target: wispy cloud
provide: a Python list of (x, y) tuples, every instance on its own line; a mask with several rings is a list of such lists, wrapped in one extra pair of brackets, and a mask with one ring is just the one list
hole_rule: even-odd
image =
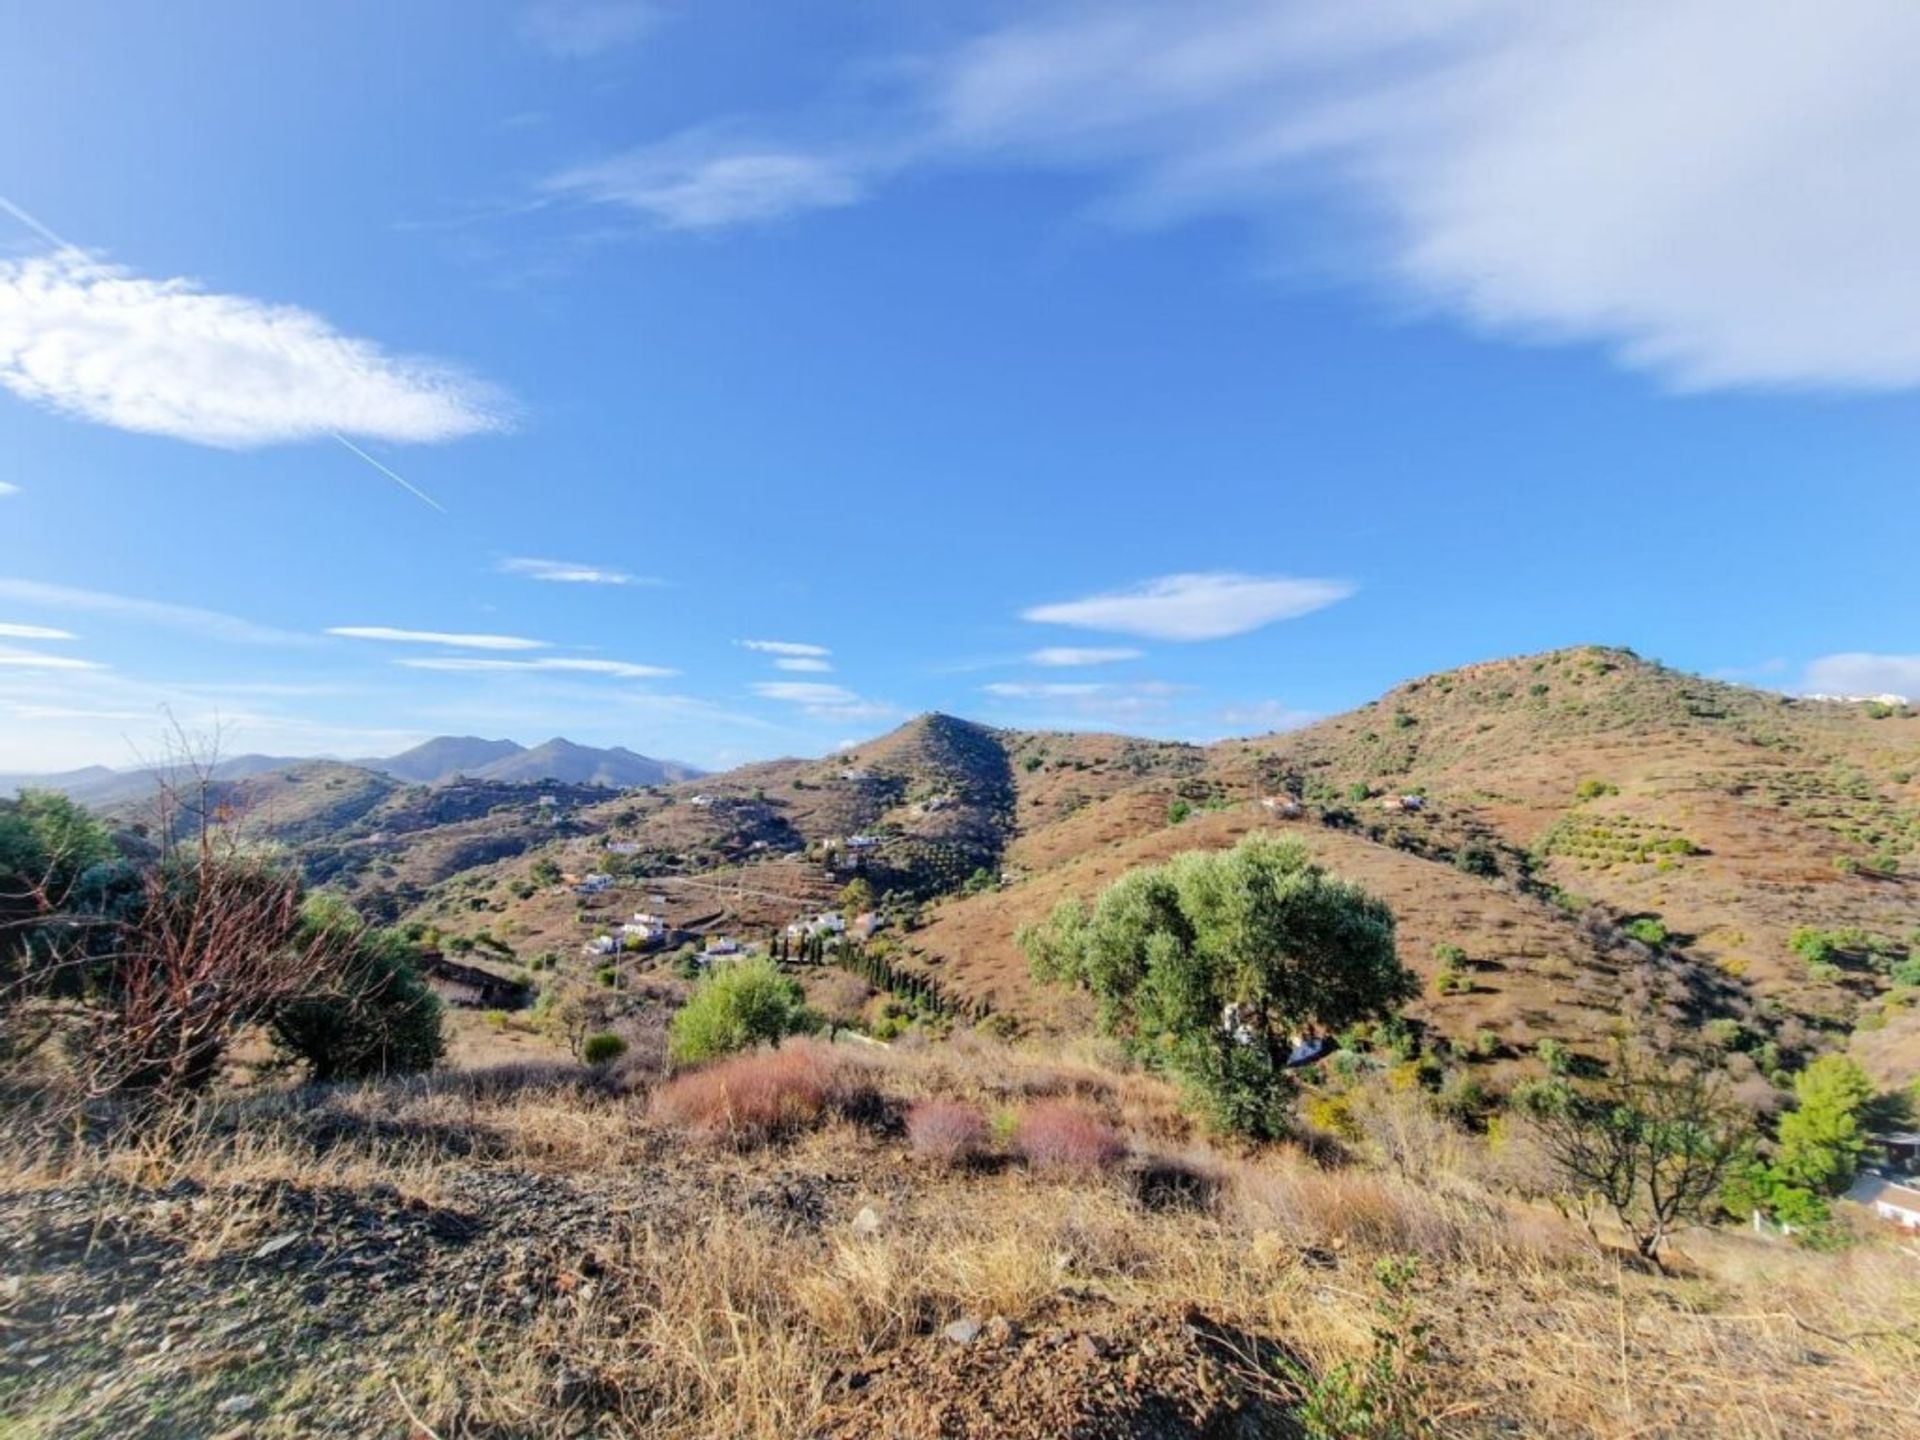
[(776, 669), (789, 672), (808, 673), (830, 673), (833, 668), (830, 662), (822, 659), (806, 657), (782, 657), (773, 662)]
[(1849, 696), (1869, 696), (1892, 694), (1911, 698), (1920, 697), (1920, 654), (1892, 654), (1861, 652), (1848, 652), (1821, 656), (1808, 664), (1799, 689), (1804, 693)]
[(1920, 45), (1920, 8), (1904, 0), (1756, 7), (1737, 0), (1678, 0), (1622, 7), (1564, 0), (1393, 0), (1337, 7), (1309, 0), (1034, 0), (1005, 21), (922, 58), (862, 116), (849, 120), (838, 96), (787, 127), (798, 136), (833, 124), (833, 142), (747, 144), (699, 133), (561, 176), (554, 188), (639, 210), (666, 225), (710, 227), (853, 203), (896, 174), (932, 167), (1046, 168), (1089, 176), (1105, 187), (1107, 217), (1135, 227), (1230, 216), (1276, 247), (1279, 267), (1369, 284), (1482, 330), (1527, 342), (1591, 342), (1675, 388), (1785, 387), (1881, 390), (1920, 386), (1920, 190), (1911, 183), (1920, 100), (1910, 60)]
[(631, 679), (652, 679), (678, 675), (678, 670), (651, 665), (592, 658), (545, 657), (529, 660), (488, 659), (463, 657), (407, 657), (394, 662), (408, 668), (431, 671), (479, 673), (544, 672), (589, 674)]
[(69, 656), (49, 654), (0, 645), (0, 666), (19, 668), (59, 670), (96, 670), (105, 668), (97, 663)]
[(1025, 620), (1173, 641), (1199, 641), (1238, 635), (1284, 619), (1295, 618), (1344, 599), (1355, 591), (1353, 585), (1333, 580), (1251, 576), (1227, 571), (1163, 576), (1126, 589), (1075, 600), (1032, 607), (1022, 613)]
[(755, 695), (795, 705), (812, 718), (846, 721), (878, 719), (899, 713), (895, 706), (863, 697), (843, 686), (823, 682), (770, 681), (756, 683), (751, 687)]
[(1189, 687), (1163, 681), (1114, 682), (1086, 681), (1000, 681), (982, 685), (982, 692), (994, 700), (1020, 707), (1024, 724), (1040, 724), (1079, 729), (1090, 725), (1115, 728), (1166, 727), (1176, 716), (1178, 699)]
[(0, 386), (43, 408), (133, 432), (163, 435), (208, 446), (236, 448), (346, 436), (401, 442), (436, 442), (503, 428), (507, 406), (498, 391), (440, 362), (388, 354), (373, 342), (343, 334), (310, 310), (210, 291), (187, 279), (149, 279), (70, 247), (49, 254), (0, 262)]
[(218, 612), (164, 602), (26, 580), (0, 578), (0, 600), (43, 608), (100, 615), (135, 623), (186, 632), (206, 638), (245, 644), (307, 644), (308, 638)]
[(66, 630), (44, 626), (8, 622), (0, 623), (0, 637), (31, 640), (54, 641), (73, 640), (79, 637)]
[(747, 649), (769, 654), (793, 658), (824, 658), (833, 654), (830, 649), (820, 645), (796, 642), (769, 640), (743, 640), (736, 643)]
[(0, 498), (15, 496), (22, 493), (19, 486), (10, 482), (0, 481)]
[(745, 144), (699, 130), (563, 171), (544, 182), (546, 192), (635, 211), (666, 229), (700, 230), (774, 221), (795, 213), (851, 205), (866, 193), (858, 165), (849, 158), (780, 147)]
[(649, 0), (536, 0), (522, 11), (519, 28), (523, 37), (559, 59), (587, 59), (630, 45), (652, 31), (661, 19), (660, 8)]
[(545, 582), (620, 586), (661, 584), (657, 579), (636, 576), (618, 569), (582, 563), (533, 558), (516, 557), (503, 560), (499, 567), (502, 572)]
[(449, 647), (501, 651), (519, 651), (550, 648), (550, 642), (506, 635), (424, 631), (382, 626), (342, 626), (328, 628), (327, 635), (344, 638), (382, 642), (437, 645)]
[(1027, 662), (1042, 667), (1062, 668), (1095, 666), (1139, 659), (1145, 653), (1138, 649), (1127, 647), (1046, 647), (1029, 653), (1026, 657)]

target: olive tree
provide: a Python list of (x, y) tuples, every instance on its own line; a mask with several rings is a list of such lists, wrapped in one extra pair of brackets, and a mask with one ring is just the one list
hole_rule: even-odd
[(1302, 1034), (1331, 1032), (1391, 1013), (1417, 994), (1417, 980), (1396, 958), (1393, 915), (1383, 902), (1318, 867), (1299, 843), (1254, 835), (1227, 852), (1181, 854), (1165, 864), (1131, 871), (1102, 892), (1093, 905), (1065, 901), (1043, 925), (1022, 930), (1019, 939), (1038, 978), (1079, 984), (1096, 997), (1101, 1025), (1144, 1063), (1173, 1073), (1216, 1126), (1241, 1133), (1267, 1137), (1283, 1131), (1291, 1088), (1285, 1074), (1289, 1054)]

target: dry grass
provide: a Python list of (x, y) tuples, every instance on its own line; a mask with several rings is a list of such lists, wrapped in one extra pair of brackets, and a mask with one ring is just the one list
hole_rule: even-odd
[(1125, 1138), (1085, 1105), (1061, 1101), (1046, 1101), (1031, 1106), (1020, 1114), (1013, 1136), (1014, 1149), (1030, 1165), (1041, 1171), (1095, 1173), (1112, 1167), (1127, 1154)]
[[(1372, 1261), (1390, 1255), (1418, 1262), (1411, 1303), (1436, 1340), (1421, 1374), (1441, 1435), (1907, 1436), (1920, 1426), (1920, 1254), (1884, 1239), (1829, 1257), (1730, 1231), (1684, 1236), (1674, 1277), (1647, 1274), (1591, 1248), (1553, 1213), (1504, 1195), (1493, 1163), (1452, 1132), (1431, 1135), (1381, 1101), (1386, 1168), (1323, 1169), (1286, 1147), (1235, 1159), (1188, 1143), (1185, 1164), (1212, 1182), (1195, 1204), (1151, 1206), (1117, 1175), (903, 1166), (901, 1142), (882, 1127), (842, 1119), (849, 1094), (979, 1105), (1045, 1082), (1040, 1062), (1009, 1055), (891, 1052), (862, 1063), (817, 1046), (795, 1046), (679, 1077), (647, 1099), (608, 1092), (571, 1067), (358, 1090), (293, 1093), (217, 1107), (168, 1151), (132, 1145), (0, 1152), (7, 1187), (192, 1177), (207, 1187), (271, 1178), (293, 1186), (389, 1187), (440, 1204), (474, 1173), (542, 1172), (587, 1188), (605, 1222), (575, 1281), (534, 1309), (452, 1302), (406, 1314), (402, 1350), (382, 1371), (435, 1435), (781, 1437), (820, 1432), (857, 1401), (833, 1377), (895, 1363), (934, 1393), (954, 1352), (936, 1334), (951, 1319), (1002, 1316), (1031, 1334), (1056, 1326), (1109, 1337), (1120, 1352), (1157, 1316), (1198, 1316), (1247, 1343), (1236, 1369), (1244, 1392), (1284, 1405), (1288, 1388), (1260, 1356), (1280, 1347), (1315, 1371), (1366, 1355), (1376, 1319)], [(272, 1218), (209, 1204), (191, 1260), (202, 1264), (258, 1243)], [(1145, 1093), (1130, 1077), (1108, 1076), (1084, 1098), (1031, 1103), (1098, 1132)], [(818, 1212), (772, 1213), (719, 1200), (762, 1184), (772, 1170), (785, 1186), (827, 1196)], [(785, 1132), (773, 1151), (681, 1143), (684, 1135), (764, 1138)], [(891, 1412), (856, 1433), (920, 1433)], [(851, 1223), (863, 1206), (878, 1212), (878, 1227)], [(542, 1216), (516, 1217), (537, 1237)]]

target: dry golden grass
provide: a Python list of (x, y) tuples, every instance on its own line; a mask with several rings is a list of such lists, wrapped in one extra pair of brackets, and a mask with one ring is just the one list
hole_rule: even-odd
[[(591, 1255), (568, 1260), (551, 1302), (528, 1309), (450, 1301), (409, 1311), (377, 1378), (396, 1425), (405, 1407), (428, 1435), (791, 1437), (839, 1424), (858, 1401), (836, 1377), (886, 1365), (937, 1392), (959, 1351), (937, 1337), (950, 1320), (1003, 1317), (1028, 1335), (1059, 1328), (1111, 1338), (1121, 1368), (1130, 1338), (1169, 1315), (1245, 1342), (1230, 1366), (1244, 1395), (1283, 1408), (1292, 1392), (1266, 1357), (1284, 1350), (1316, 1372), (1367, 1354), (1376, 1320), (1375, 1258), (1417, 1261), (1411, 1303), (1434, 1337), (1423, 1404), (1443, 1435), (1905, 1436), (1920, 1427), (1920, 1253), (1880, 1238), (1830, 1257), (1733, 1231), (1685, 1235), (1671, 1277), (1646, 1273), (1591, 1247), (1551, 1210), (1511, 1199), (1484, 1145), (1397, 1113), (1405, 1097), (1382, 1097), (1363, 1144), (1383, 1163), (1328, 1170), (1288, 1147), (1232, 1157), (1207, 1149), (1154, 1081), (977, 1047), (846, 1054), (898, 1108), (917, 1095), (961, 1098), (988, 1112), (1058, 1095), (1106, 1116), (1143, 1115), (1129, 1164), (1110, 1176), (1036, 1174), (1014, 1163), (955, 1170), (915, 1163), (897, 1133), (825, 1115), (819, 1128), (753, 1152), (689, 1144), (648, 1113), (645, 1096), (608, 1093), (576, 1070), (461, 1076), (383, 1088), (282, 1094), (216, 1106), (173, 1145), (0, 1150), (7, 1189), (194, 1179), (213, 1201), (195, 1236), (195, 1264), (247, 1250), (274, 1226), (256, 1204), (224, 1210), (218, 1196), (243, 1181), (364, 1190), (387, 1186), (429, 1205), (454, 1203), (476, 1176), (551, 1175), (599, 1201)], [(1207, 1184), (1173, 1203), (1146, 1203), (1138, 1177), (1157, 1162), (1205, 1175)], [(781, 1213), (728, 1202), (769, 1180), (822, 1198), (815, 1209)], [(541, 1214), (484, 1216), (538, 1245)], [(921, 1433), (876, 1413), (869, 1433)]]

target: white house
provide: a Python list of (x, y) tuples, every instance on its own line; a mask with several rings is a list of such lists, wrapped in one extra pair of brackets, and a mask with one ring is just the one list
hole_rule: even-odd
[(880, 836), (861, 834), (857, 834), (847, 837), (845, 844), (849, 850), (862, 850), (876, 848), (883, 844)]
[(1908, 1183), (1902, 1179), (1869, 1172), (1860, 1175), (1846, 1194), (1846, 1198), (1871, 1210), (1878, 1218), (1898, 1224), (1908, 1229), (1920, 1230), (1920, 1182)]
[(710, 808), (716, 803), (714, 797), (703, 793), (692, 797), (688, 803), (697, 808)]
[(576, 893), (583, 895), (597, 895), (606, 892), (613, 885), (613, 877), (603, 873), (591, 873), (582, 877), (576, 887)]
[(731, 937), (718, 937), (709, 940), (700, 958), (707, 960), (719, 957), (735, 956), (743, 953), (743, 948), (739, 942)]
[(602, 934), (582, 946), (582, 952), (590, 956), (608, 956), (618, 953), (619, 943), (613, 936)]
[(609, 853), (621, 855), (631, 855), (636, 854), (641, 850), (640, 842), (629, 840), (609, 840), (605, 847)]

